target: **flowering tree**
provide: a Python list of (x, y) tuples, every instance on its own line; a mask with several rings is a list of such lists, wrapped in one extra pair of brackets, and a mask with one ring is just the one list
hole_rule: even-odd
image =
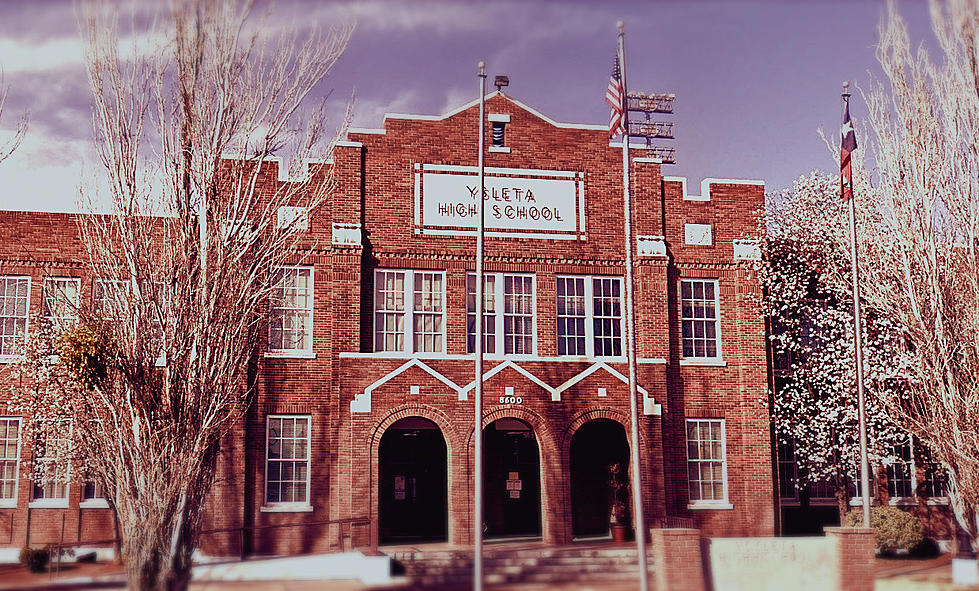
[(923, 441), (947, 472), (952, 505), (960, 526), (976, 541), (979, 504), (979, 270), (979, 36), (979, 5), (970, 0), (931, 1), (932, 24), (941, 52), (941, 62), (935, 62), (923, 48), (913, 52), (906, 26), (892, 3), (881, 27), (877, 55), (887, 80), (873, 84), (865, 96), (876, 143), (876, 163), (880, 181), (875, 231), (867, 235), (876, 258), (864, 268), (864, 294), (871, 306), (900, 327), (907, 349), (914, 352), (913, 377), (902, 396), (890, 396), (885, 407), (894, 419)]
[[(288, 149), (294, 162), (325, 162), (329, 152), (322, 108), (305, 113), (301, 106), (345, 50), (352, 28), (276, 37), (249, 20), (249, 7), (232, 2), (176, 2), (161, 21), (169, 22), (150, 37), (165, 40), (160, 48), (138, 47), (134, 55), (121, 57), (114, 19), (106, 12), (90, 13), (83, 24), (88, 75), (93, 94), (95, 143), (104, 168), (112, 207), (110, 214), (80, 216), (79, 230), (95, 286), (92, 304), (74, 302), (76, 322), (34, 332), (16, 372), (10, 403), (27, 416), (25, 432), (35, 431), (35, 439), (64, 441), (64, 454), (101, 488), (117, 514), (129, 586), (135, 589), (185, 589), (189, 582), (192, 552), (198, 541), (204, 502), (213, 481), (220, 440), (241, 420), (254, 384), (249, 369), (266, 332), (269, 301), (282, 296), (280, 266), (296, 262), (298, 241), (305, 241), (302, 218), (331, 194), (331, 177), (323, 164), (293, 168), (294, 179), (285, 183), (269, 172), (268, 160)], [(45, 306), (73, 305), (66, 293), (45, 295)], [(43, 437), (57, 424), (61, 437)]]
[[(831, 483), (842, 519), (854, 491), (849, 485), (859, 478), (858, 411), (855, 382), (852, 293), (850, 278), (849, 234), (845, 203), (840, 199), (839, 178), (816, 172), (798, 178), (792, 189), (770, 196), (762, 219), (761, 238), (763, 257), (757, 269), (762, 287), (761, 310), (772, 322), (771, 340), (776, 363), (776, 387), (771, 400), (776, 434), (781, 444), (793, 446), (799, 470), (800, 488), (819, 482)], [(891, 461), (893, 445), (907, 442), (907, 434), (891, 421), (882, 405), (885, 399), (900, 395), (910, 374), (906, 365), (911, 361), (901, 346), (899, 327), (872, 308), (864, 308), (865, 380), (869, 394), (866, 405), (870, 462), (873, 466)], [(863, 205), (876, 199), (862, 175), (857, 175), (858, 198)], [(861, 228), (872, 226), (872, 220), (860, 219)]]

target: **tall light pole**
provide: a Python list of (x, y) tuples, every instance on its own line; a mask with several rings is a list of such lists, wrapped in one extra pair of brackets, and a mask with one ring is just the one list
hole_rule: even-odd
[(478, 155), (478, 170), (479, 190), (477, 210), (476, 254), (475, 273), (476, 289), (474, 354), (475, 358), (474, 418), (474, 487), (473, 530), (474, 536), (473, 587), (474, 591), (482, 591), (483, 573), (482, 553), (483, 537), (483, 469), (482, 446), (483, 370), (483, 356), (484, 342), (483, 329), (484, 295), (483, 243), (484, 239), (484, 194), (485, 180), (484, 176), (485, 92), (486, 79), (485, 62), (479, 61), (478, 66), (479, 92)]
[[(625, 300), (629, 390), (631, 421), (631, 464), (633, 509), (641, 591), (649, 591), (645, 533), (646, 535), (642, 502), (640, 447), (638, 420), (637, 354), (636, 347), (634, 293), (632, 209), (630, 194), (630, 170), (628, 116), (628, 109), (623, 108), (625, 128), (623, 135), (623, 190), (625, 253)], [(621, 20), (617, 22), (618, 32), (618, 50), (621, 67), (620, 71), (621, 91), (624, 107), (628, 94), (626, 76), (625, 45), (624, 46), (625, 24)]]

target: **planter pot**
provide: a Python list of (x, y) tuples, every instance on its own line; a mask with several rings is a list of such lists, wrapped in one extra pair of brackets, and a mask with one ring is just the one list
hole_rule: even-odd
[(610, 527), (611, 537), (614, 542), (623, 542), (627, 541), (629, 536), (630, 530), (629, 526), (612, 524)]

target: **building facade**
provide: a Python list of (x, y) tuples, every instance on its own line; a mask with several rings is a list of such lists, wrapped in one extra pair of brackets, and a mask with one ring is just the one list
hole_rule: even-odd
[[(248, 528), (244, 537), (219, 534), (201, 540), (208, 553), (294, 553), (333, 550), (348, 541), (472, 543), (474, 370), (476, 158), (478, 106), (473, 102), (443, 116), (387, 115), (382, 129), (352, 129), (334, 151), (332, 200), (307, 215), (308, 248), (280, 273), (281, 282), (247, 420), (226, 444), (210, 508), (208, 528)], [(621, 144), (609, 143), (607, 127), (558, 123), (500, 92), (487, 99), (486, 178), (484, 441), (485, 534), (489, 537), (538, 537), (555, 544), (609, 533), (609, 466), (632, 469), (623, 296), (624, 259)], [(763, 182), (707, 178), (694, 196), (683, 178), (664, 176), (661, 161), (634, 150), (632, 168), (640, 444), (643, 508), (648, 524), (667, 516), (690, 517), (708, 536), (772, 535), (777, 504), (768, 411), (763, 404), (768, 389), (765, 331), (752, 300), (759, 291), (746, 263), (758, 253), (749, 238), (765, 193)], [(17, 340), (43, 306), (45, 290), (62, 286), (90, 298), (100, 279), (87, 276), (74, 222), (69, 215), (4, 212), (0, 218), (6, 239), (0, 247), (0, 354), (13, 358)], [(19, 438), (19, 417), (2, 417), (0, 425), (6, 444), (0, 491), (0, 545), (112, 537), (112, 511), (93, 488), (73, 478), (59, 486), (31, 483), (19, 469), (21, 460), (35, 457), (35, 446)], [(325, 521), (364, 516), (370, 524), (344, 529)], [(273, 165), (264, 183), (283, 183)]]

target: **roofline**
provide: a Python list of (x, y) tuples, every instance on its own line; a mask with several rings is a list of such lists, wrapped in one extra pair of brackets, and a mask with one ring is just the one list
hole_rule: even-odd
[[(558, 128), (591, 130), (596, 131), (609, 131), (609, 125), (603, 125), (559, 122), (554, 120), (526, 104), (498, 90), (488, 94), (485, 98), (490, 99), (498, 95), (503, 97), (523, 109), (533, 114), (548, 123)], [(477, 98), (441, 115), (428, 115), (397, 113), (385, 113), (384, 119), (395, 119), (429, 121), (440, 121), (453, 116), (478, 104), (480, 99)], [(364, 128), (356, 128), (357, 132), (376, 133), (376, 131), (360, 131)]]

